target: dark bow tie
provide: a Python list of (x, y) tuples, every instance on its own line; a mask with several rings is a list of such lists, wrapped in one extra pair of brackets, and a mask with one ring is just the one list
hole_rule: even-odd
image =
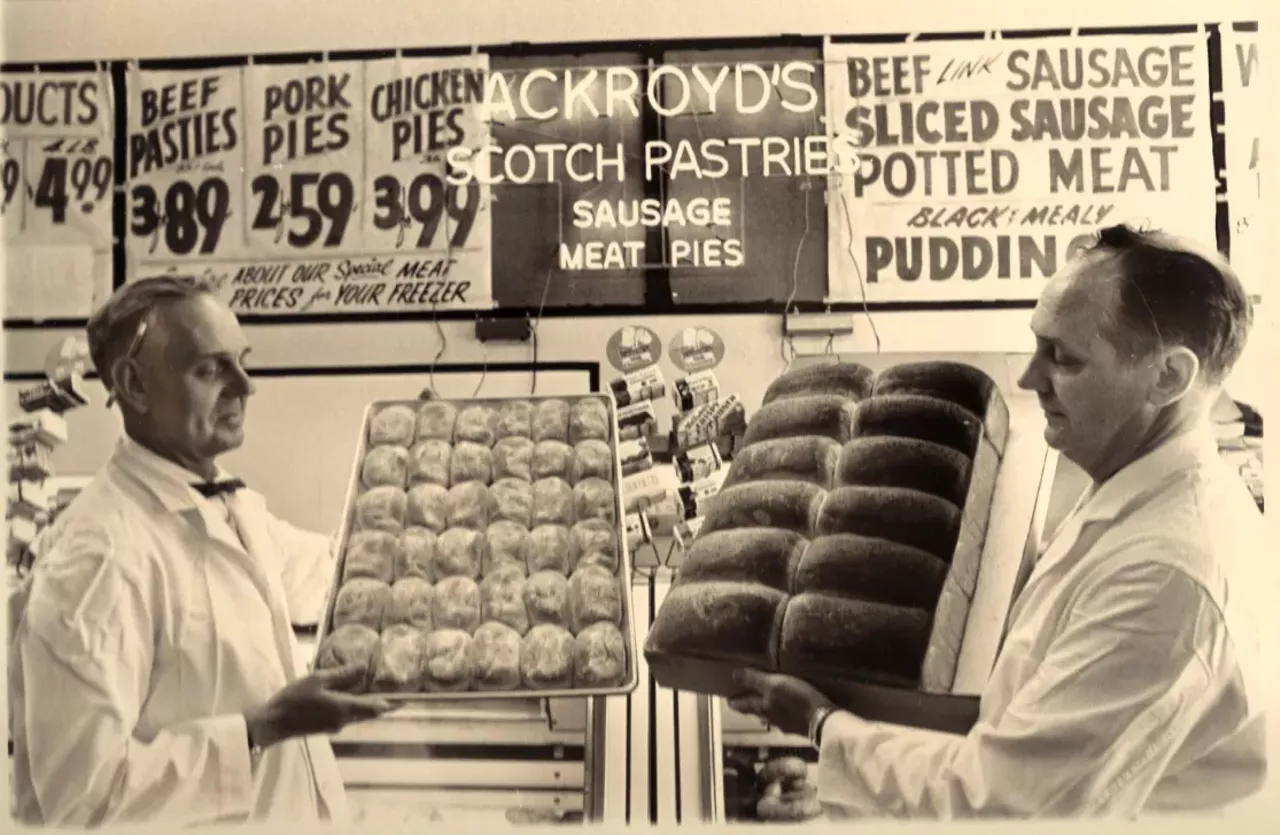
[(190, 485), (207, 498), (213, 498), (223, 494), (232, 494), (246, 486), (242, 480), (234, 478), (220, 481), (205, 482)]

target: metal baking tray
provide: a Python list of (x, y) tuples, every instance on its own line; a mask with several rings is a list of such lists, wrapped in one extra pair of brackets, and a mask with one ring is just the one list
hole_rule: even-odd
[[(583, 399), (597, 399), (605, 403), (610, 419), (611, 430), (609, 444), (613, 457), (613, 479), (615, 510), (615, 532), (617, 536), (619, 559), (617, 578), (620, 585), (623, 621), (620, 627), (627, 655), (625, 676), (622, 683), (608, 688), (520, 689), (496, 691), (467, 691), (396, 693), (377, 693), (389, 701), (409, 703), (454, 703), (482, 700), (577, 698), (628, 695), (637, 687), (639, 678), (632, 598), (630, 593), (631, 557), (623, 528), (624, 518), (621, 484), (622, 480), (616, 405), (611, 396), (596, 394), (494, 398), (438, 398), (461, 410), (471, 406), (488, 406), (496, 408), (513, 401), (525, 401), (534, 405), (551, 400), (563, 400), (571, 405)], [(339, 535), (340, 548), (322, 619), (316, 637), (316, 649), (311, 661), (313, 669), (329, 631), (335, 603), (344, 570), (349, 536), (355, 531), (354, 518), (355, 502), (361, 491), (361, 468), (368, 449), (368, 432), (370, 419), (378, 410), (397, 405), (417, 409), (430, 401), (419, 399), (373, 401), (366, 407), (348, 485)]]

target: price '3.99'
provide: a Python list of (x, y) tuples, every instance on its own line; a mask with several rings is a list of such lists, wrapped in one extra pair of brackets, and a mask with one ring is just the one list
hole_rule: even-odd
[(135, 185), (131, 191), (131, 233), (139, 237), (152, 236), (150, 252), (154, 253), (161, 235), (170, 254), (181, 256), (188, 255), (197, 250), (204, 256), (216, 250), (225, 223), (230, 214), (230, 189), (221, 177), (211, 177), (196, 185), (184, 180), (178, 180), (169, 185), (160, 196), (150, 184)]
[(447, 246), (451, 248), (464, 248), (480, 208), (480, 192), (478, 184), (473, 180), (461, 189), (448, 185), (436, 174), (425, 173), (414, 177), (406, 186), (389, 174), (374, 179), (375, 205), (374, 226), (381, 230), (397, 229), (397, 249), (403, 245), (405, 229), (415, 223), (420, 225), (416, 249), (436, 249), (445, 248), (435, 240), (443, 217), (453, 221), (451, 236), (449, 223), (445, 222), (445, 232), (448, 237)]

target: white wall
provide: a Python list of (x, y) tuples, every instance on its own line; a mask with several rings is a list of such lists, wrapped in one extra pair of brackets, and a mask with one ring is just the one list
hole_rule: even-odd
[(744, 3), (739, 0), (587, 0), (545, 0), (517, 3), (483, 0), (447, 4), (404, 0), (379, 0), (362, 9), (350, 0), (190, 0), (4, 0), (6, 60), (22, 62), (398, 48), (492, 44), (676, 38), (704, 38), (906, 32), (1067, 27), (1165, 25), (1259, 19), (1268, 4), (1263, 0), (1164, 0), (1160, 3), (1079, 0), (1069, 3), (927, 0), (891, 3), (859, 3), (836, 0), (792, 0), (786, 3)]

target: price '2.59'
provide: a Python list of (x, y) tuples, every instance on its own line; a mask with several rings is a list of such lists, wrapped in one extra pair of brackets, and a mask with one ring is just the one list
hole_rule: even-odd
[(258, 175), (251, 184), (254, 195), (258, 198), (258, 208), (252, 223), (253, 230), (276, 230), (276, 243), (285, 235), (286, 219), (303, 221), (302, 229), (288, 227), (287, 238), (290, 247), (309, 248), (324, 234), (323, 246), (330, 249), (341, 245), (355, 205), (353, 184), (349, 177), (339, 171), (321, 175), (315, 172), (294, 172), (288, 178), (288, 194), (284, 194), (279, 181), (270, 174)]
[(451, 230), (449, 223), (445, 224), (446, 235), (452, 231), (446, 246), (453, 248), (464, 248), (480, 208), (480, 192), (478, 184), (473, 180), (461, 189), (446, 184), (439, 176), (429, 173), (416, 175), (406, 186), (391, 174), (374, 179), (375, 205), (374, 226), (381, 230), (397, 229), (397, 248), (403, 244), (405, 228), (416, 222), (420, 227), (416, 249), (438, 249), (444, 247), (435, 241), (443, 217), (455, 222)]
[(208, 255), (216, 250), (222, 230), (229, 216), (230, 192), (228, 185), (221, 177), (211, 177), (195, 185), (185, 180), (178, 180), (169, 185), (161, 197), (152, 186), (145, 184), (136, 185), (131, 189), (132, 207), (131, 233), (140, 237), (152, 236), (151, 252), (155, 251), (159, 237), (163, 235), (166, 246), (173, 255), (182, 256), (189, 255), (198, 248), (201, 255)]

